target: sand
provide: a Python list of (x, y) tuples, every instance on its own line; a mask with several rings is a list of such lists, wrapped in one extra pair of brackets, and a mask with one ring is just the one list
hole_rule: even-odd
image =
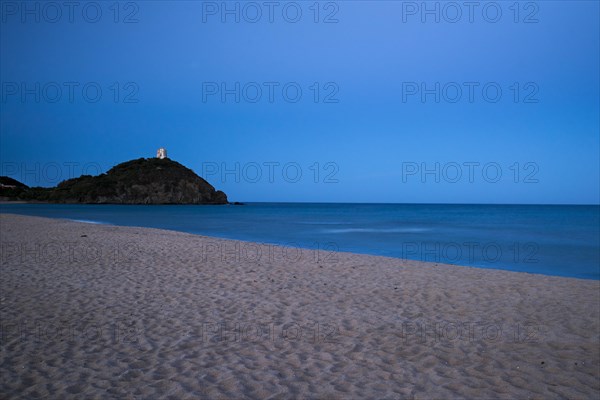
[(206, 237), (162, 230), (102, 225), (4, 214), (0, 215), (1, 266), (1, 319), (0, 398), (171, 398), (175, 399), (300, 398), (346, 399), (555, 398), (587, 399), (600, 398), (600, 282), (594, 281), (426, 263), (391, 258), (280, 247)]

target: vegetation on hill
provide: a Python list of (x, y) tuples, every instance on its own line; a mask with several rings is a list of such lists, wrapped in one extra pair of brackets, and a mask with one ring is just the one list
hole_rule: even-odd
[[(38, 201), (56, 203), (119, 204), (227, 204), (227, 195), (221, 191), (217, 191), (205, 180), (186, 167), (170, 159), (142, 158), (119, 164), (112, 168), (107, 173), (96, 176), (84, 175), (80, 177), (63, 181), (53, 188), (44, 188), (38, 187), (30, 188), (13, 179), (6, 177), (1, 177), (0, 196), (16, 200)], [(19, 184), (9, 183), (3, 183), (13, 181)]]

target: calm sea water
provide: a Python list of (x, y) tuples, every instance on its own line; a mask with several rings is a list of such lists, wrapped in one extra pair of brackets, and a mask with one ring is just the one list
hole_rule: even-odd
[(592, 279), (600, 279), (600, 206), (480, 205), (317, 204), (297, 203), (250, 203), (243, 206), (143, 206), (12, 204), (0, 205), (0, 211), (5, 212), (117, 225), (161, 228), (211, 236), (316, 249), (345, 251), (471, 266)]

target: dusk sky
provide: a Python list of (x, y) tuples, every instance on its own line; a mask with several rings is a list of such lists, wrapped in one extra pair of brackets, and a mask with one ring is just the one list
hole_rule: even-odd
[(75, 10), (56, 2), (1, 2), (0, 175), (9, 175), (31, 186), (54, 186), (62, 179), (104, 172), (117, 163), (141, 157), (153, 157), (158, 147), (166, 147), (169, 157), (194, 170), (234, 201), (423, 203), (599, 204), (600, 200), (599, 3), (594, 1), (480, 2), (471, 10), (461, 2), (427, 2), (428, 14), (422, 2), (362, 1), (314, 2), (275, 2), (272, 9), (264, 2), (80, 2)]

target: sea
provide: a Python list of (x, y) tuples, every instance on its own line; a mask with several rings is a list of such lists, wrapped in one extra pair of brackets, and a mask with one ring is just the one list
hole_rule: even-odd
[(1, 204), (0, 212), (73, 220), (87, 223), (159, 228), (216, 237), (319, 250), (326, 252), (341, 251), (483, 268), (498, 269), (548, 275), (598, 280), (600, 276), (600, 206), (530, 205), (369, 204), (299, 203), (246, 203), (242, 205), (207, 206), (165, 205), (141, 206), (127, 205)]

